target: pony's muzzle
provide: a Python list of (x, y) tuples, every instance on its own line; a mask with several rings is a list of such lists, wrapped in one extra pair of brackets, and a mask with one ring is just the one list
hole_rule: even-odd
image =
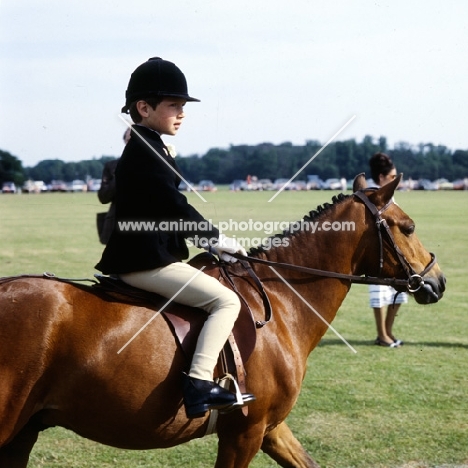
[(445, 290), (446, 280), (445, 275), (441, 274), (437, 277), (424, 277), (421, 282), (418, 288), (414, 292), (412, 291), (416, 300), (419, 304), (430, 304), (438, 302), (443, 296)]

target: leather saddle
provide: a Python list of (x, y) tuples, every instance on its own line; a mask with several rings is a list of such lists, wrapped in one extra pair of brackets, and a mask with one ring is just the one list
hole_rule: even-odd
[[(127, 303), (140, 306), (159, 311), (168, 324), (189, 363), (194, 353), (197, 339), (207, 315), (205, 311), (173, 302), (167, 305), (167, 298), (131, 286), (118, 279), (107, 276), (96, 275), (97, 283), (91, 287), (107, 300)], [(228, 341), (222, 352), (218, 361), (217, 375), (222, 375), (228, 373), (237, 377), (240, 387), (244, 386), (244, 373), (243, 366), (250, 356), (255, 346), (256, 340), (256, 329), (259, 325), (254, 320), (250, 307), (236, 288), (230, 274), (227, 266), (208, 253), (202, 253), (193, 258), (189, 263), (196, 268), (200, 269), (204, 267), (203, 272), (217, 279), (227, 287), (233, 290), (239, 295), (241, 303), (241, 310)]]

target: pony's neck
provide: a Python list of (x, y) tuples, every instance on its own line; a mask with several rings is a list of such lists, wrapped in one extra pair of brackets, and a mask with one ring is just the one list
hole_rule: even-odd
[[(267, 266), (258, 266), (259, 277), (267, 279), (265, 284), (271, 297), (282, 298), (276, 305), (276, 320), (283, 322), (292, 337), (301, 337), (301, 347), (306, 357), (327, 330), (327, 324), (332, 322), (350, 287), (350, 283), (335, 279), (305, 274), (273, 266), (274, 272)], [(268, 260), (347, 274), (353, 273), (354, 250), (358, 244), (357, 233), (338, 229), (338, 223), (349, 221), (353, 211), (350, 209), (352, 197), (334, 199), (334, 204), (321, 206), (304, 218), (303, 229), (278, 237), (278, 241), (287, 241), (287, 245), (274, 246), (252, 254)], [(309, 224), (308, 228), (305, 227), (305, 222)]]
[(352, 268), (351, 261), (352, 254), (350, 241), (354, 234), (356, 223), (349, 219), (349, 212), (348, 207), (353, 198), (342, 195), (333, 198), (333, 204), (325, 204), (312, 211), (301, 220), (291, 224), (288, 232), (271, 237), (263, 248), (251, 250), (251, 255), (265, 258), (272, 261), (288, 263), (315, 268), (331, 268), (331, 271), (350, 273)]

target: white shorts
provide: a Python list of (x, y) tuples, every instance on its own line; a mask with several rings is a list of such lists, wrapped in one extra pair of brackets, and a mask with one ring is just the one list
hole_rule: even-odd
[(398, 294), (396, 290), (390, 286), (380, 285), (369, 285), (370, 303), (370, 308), (379, 308), (394, 304), (399, 304), (408, 303), (408, 297), (406, 293), (401, 293), (397, 295), (395, 300), (395, 295)]

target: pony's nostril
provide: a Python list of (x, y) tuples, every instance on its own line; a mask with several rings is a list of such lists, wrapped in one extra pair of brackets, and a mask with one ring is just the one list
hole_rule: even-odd
[(445, 275), (442, 275), (440, 283), (441, 285), (440, 289), (442, 290), (440, 291), (445, 291), (446, 287), (446, 283), (447, 281)]

